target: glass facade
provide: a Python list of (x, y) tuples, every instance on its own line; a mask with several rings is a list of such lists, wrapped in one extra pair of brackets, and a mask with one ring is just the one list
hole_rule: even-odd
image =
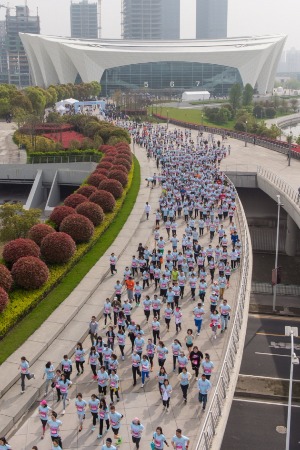
[(187, 62), (149, 62), (151, 63), (136, 64), (117, 67), (105, 70), (101, 79), (102, 91), (103, 95), (111, 95), (116, 90), (127, 91), (143, 89), (147, 91), (174, 91), (174, 95), (187, 90), (208, 90), (212, 95), (219, 96), (227, 95), (232, 85), (236, 83), (243, 83), (239, 71), (235, 68), (214, 64)]

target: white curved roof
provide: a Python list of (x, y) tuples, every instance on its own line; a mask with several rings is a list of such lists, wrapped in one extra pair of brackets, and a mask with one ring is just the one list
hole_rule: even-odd
[(104, 71), (110, 68), (132, 64), (166, 61), (177, 61), (207, 63), (223, 65), (233, 67), (238, 69), (244, 84), (249, 83), (253, 86), (257, 83), (259, 92), (264, 93), (272, 89), (278, 62), (286, 40), (286, 36), (239, 37), (217, 40), (139, 41), (115, 40), (89, 40), (19, 33), (28, 57), (34, 83), (45, 87), (51, 84), (66, 83), (74, 83), (78, 72), (83, 82), (99, 81)]

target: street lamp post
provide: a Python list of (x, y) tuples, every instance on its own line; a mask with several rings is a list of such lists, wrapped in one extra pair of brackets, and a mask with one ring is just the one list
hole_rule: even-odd
[(288, 410), (287, 424), (286, 441), (286, 450), (290, 450), (290, 439), (291, 419), (292, 394), (293, 372), (293, 366), (299, 364), (299, 359), (296, 355), (294, 351), (294, 336), (297, 337), (298, 335), (298, 328), (296, 327), (286, 326), (285, 329), (285, 335), (291, 337), (291, 355), (290, 372), (289, 387)]
[(169, 112), (167, 109), (167, 130), (169, 126)]
[(245, 143), (245, 147), (247, 147), (247, 122), (248, 124), (247, 119), (245, 122), (246, 128)]
[(275, 272), (276, 278), (273, 290), (273, 312), (277, 311), (276, 310), (276, 295), (277, 281), (277, 277), (278, 257), (279, 237), (280, 213), (280, 209), (281, 205), (280, 199), (280, 195), (277, 195), (277, 204), (278, 208), (277, 219), (277, 224), (276, 243), (275, 263)]

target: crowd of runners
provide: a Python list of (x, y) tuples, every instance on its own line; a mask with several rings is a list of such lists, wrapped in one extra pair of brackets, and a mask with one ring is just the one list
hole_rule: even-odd
[[(128, 129), (134, 142), (144, 148), (149, 159), (155, 159), (157, 170), (146, 181), (150, 188), (162, 190), (158, 205), (145, 204), (145, 220), (153, 221), (153, 233), (150, 240), (140, 243), (129, 264), (125, 267), (119, 267), (117, 255), (113, 253), (109, 257), (110, 276), (114, 278), (111, 298), (103, 299), (103, 315), (100, 321), (93, 315), (89, 324), (90, 347), (84, 348), (81, 342), (77, 342), (73, 358), (61, 354), (61, 365), (57, 370), (50, 360), (46, 365), (43, 376), (46, 380), (44, 397), (38, 408), (42, 431), (42, 440), (49, 427), (53, 449), (63, 449), (61, 430), (62, 421), (57, 416), (64, 416), (67, 407), (76, 409), (78, 418), (78, 433), (82, 432), (84, 421), (89, 421), (92, 432), (97, 429), (96, 438), (103, 439), (102, 450), (115, 450), (122, 442), (122, 415), (118, 410), (118, 403), (122, 394), (122, 380), (119, 375), (119, 369), (123, 366), (131, 366), (133, 386), (144, 388), (151, 377), (156, 379), (163, 410), (168, 414), (174, 389), (182, 390), (182, 401), (187, 404), (190, 384), (192, 379), (196, 380), (201, 409), (205, 411), (214, 365), (201, 343), (201, 331), (203, 320), (210, 325), (212, 342), (228, 329), (231, 307), (226, 298), (232, 273), (239, 267), (242, 248), (235, 222), (236, 192), (219, 168), (220, 162), (228, 153), (228, 146), (208, 135), (206, 139), (199, 134), (197, 140), (193, 141), (189, 130), (168, 130), (165, 125), (138, 125), (128, 121), (121, 121), (117, 124)], [(178, 428), (169, 443), (163, 432), (163, 421), (153, 432), (152, 449), (163, 450), (167, 445), (182, 450), (189, 448), (190, 439)], [(69, 392), (74, 381), (88, 369), (95, 384), (95, 391), (90, 398), (79, 392), (70, 406)], [(130, 425), (132, 440), (138, 450), (144, 428), (139, 418), (135, 416)], [(23, 357), (20, 363), (21, 383), (21, 393), (25, 392), (25, 380), (33, 378), (27, 359)], [(62, 410), (60, 414), (48, 405), (50, 390), (56, 395), (57, 404), (62, 402)], [(135, 320), (135, 310), (143, 308), (144, 320), (139, 325)], [(0, 441), (0, 450), (11, 448), (3, 437)], [(174, 338), (169, 346), (163, 339), (162, 334), (169, 340), (170, 335)], [(166, 362), (170, 358), (173, 372), (168, 372)]]

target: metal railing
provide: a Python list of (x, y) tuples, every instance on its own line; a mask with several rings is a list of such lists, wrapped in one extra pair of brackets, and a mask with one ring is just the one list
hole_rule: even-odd
[(276, 174), (273, 172), (263, 167), (259, 166), (257, 166), (257, 174), (268, 180), (276, 186), (281, 192), (285, 193), (289, 200), (296, 204), (296, 205), (300, 206), (299, 197), (300, 197), (297, 191), (285, 181)]
[(70, 163), (93, 162), (99, 163), (100, 156), (98, 155), (76, 155), (54, 156), (31, 156), (29, 155), (28, 159), (28, 163), (31, 164), (42, 164), (61, 163), (59, 164), (65, 163), (69, 164)]
[(222, 414), (222, 408), (226, 399), (228, 390), (232, 376), (232, 372), (236, 363), (236, 357), (238, 350), (242, 351), (238, 346), (240, 338), (240, 330), (244, 320), (247, 320), (248, 316), (247, 311), (244, 311), (246, 299), (250, 294), (250, 287), (248, 271), (251, 270), (250, 263), (250, 255), (251, 249), (249, 232), (245, 215), (243, 208), (238, 198), (238, 218), (243, 245), (242, 269), (237, 304), (230, 336), (224, 360), (220, 372), (219, 379), (210, 403), (207, 410), (207, 415), (198, 440), (195, 450), (207, 450), (211, 448), (219, 421)]

